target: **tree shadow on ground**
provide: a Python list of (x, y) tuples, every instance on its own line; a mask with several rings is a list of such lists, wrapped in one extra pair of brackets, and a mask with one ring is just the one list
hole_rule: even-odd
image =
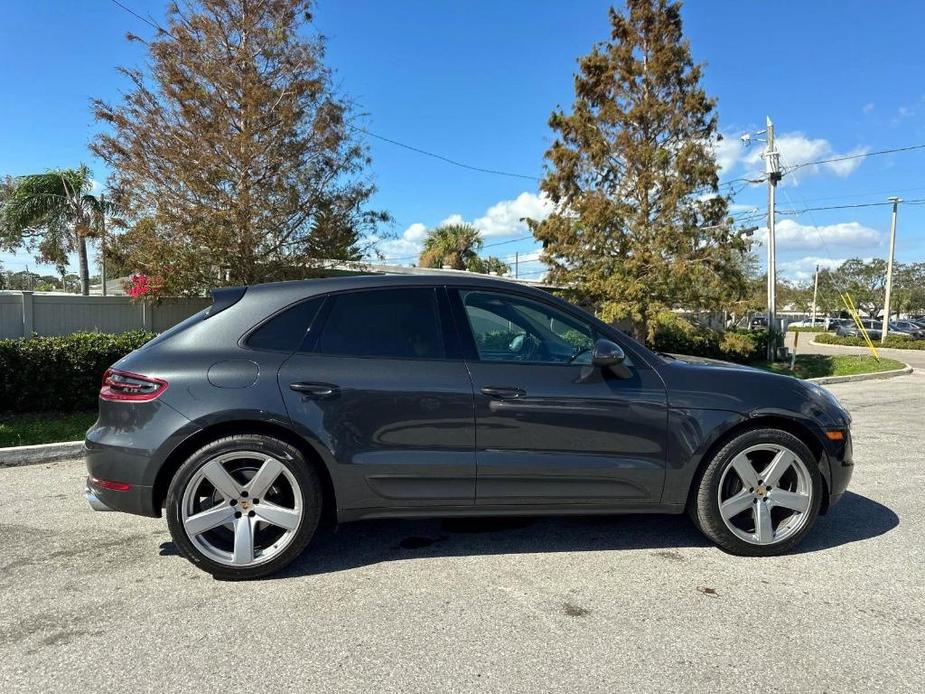
[[(633, 549), (673, 549), (685, 547), (705, 547), (711, 545), (684, 515), (634, 515), (546, 517), (542, 518), (508, 517), (462, 519), (392, 520), (363, 521), (345, 524), (336, 529), (322, 528), (302, 555), (286, 569), (270, 578), (282, 578), (330, 573), (386, 562), (411, 558), (453, 557), (508, 554), (597, 551)], [(882, 535), (899, 524), (899, 517), (887, 507), (862, 495), (847, 492), (839, 503), (819, 519), (807, 537), (792, 553), (796, 554), (821, 551)], [(161, 544), (161, 556), (178, 554), (171, 542)]]

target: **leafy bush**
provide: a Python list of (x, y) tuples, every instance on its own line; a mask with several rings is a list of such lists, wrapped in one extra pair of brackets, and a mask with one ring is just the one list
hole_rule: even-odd
[(741, 363), (747, 363), (765, 358), (767, 346), (767, 332), (737, 331), (733, 330), (722, 332), (694, 324), (673, 313), (662, 313), (658, 318), (653, 348), (657, 351), (710, 358)]
[(498, 351), (507, 350), (510, 344), (519, 333), (514, 331), (491, 331), (477, 336), (478, 347), (488, 351)]
[(825, 328), (821, 327), (812, 327), (788, 326), (787, 331), (790, 332), (813, 333), (821, 333), (826, 332)]
[(0, 412), (71, 411), (95, 409), (103, 372), (111, 365), (155, 336), (153, 332), (133, 331), (120, 334), (88, 333), (76, 333), (61, 337), (40, 337), (0, 340)]
[(590, 338), (584, 333), (578, 330), (570, 328), (564, 331), (561, 336), (565, 341), (577, 349), (589, 349), (593, 347), (593, 344)]
[[(893, 335), (888, 335), (886, 339), (885, 343), (881, 343), (879, 338), (872, 340), (876, 347), (913, 350), (925, 350), (925, 340), (916, 340), (907, 336)], [(828, 344), (850, 346), (857, 346), (866, 347), (867, 345), (862, 337), (842, 337), (829, 333), (815, 336), (815, 341), (821, 344)]]

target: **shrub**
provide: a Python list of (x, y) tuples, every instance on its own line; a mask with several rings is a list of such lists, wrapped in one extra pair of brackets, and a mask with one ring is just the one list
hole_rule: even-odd
[(658, 316), (653, 348), (657, 351), (746, 363), (765, 358), (767, 345), (767, 333), (731, 330), (723, 332), (696, 325), (673, 313), (663, 313)]
[(108, 367), (155, 336), (153, 332), (133, 331), (120, 334), (78, 333), (60, 337), (40, 337), (0, 340), (0, 412), (70, 411), (88, 410), (97, 407), (97, 398), (103, 374)]
[[(925, 350), (925, 340), (916, 340), (906, 336), (892, 335), (887, 335), (886, 341), (882, 344), (879, 338), (871, 340), (876, 347), (915, 350)], [(862, 337), (841, 337), (831, 333), (826, 333), (814, 337), (815, 341), (822, 344), (830, 344), (837, 345), (866, 347), (868, 345)]]
[(480, 348), (490, 351), (498, 351), (507, 350), (510, 344), (520, 333), (513, 331), (491, 331), (478, 336), (477, 340)]
[(813, 327), (805, 326), (807, 327), (795, 326), (788, 326), (787, 330), (788, 332), (815, 333), (821, 333), (826, 332), (825, 327)]

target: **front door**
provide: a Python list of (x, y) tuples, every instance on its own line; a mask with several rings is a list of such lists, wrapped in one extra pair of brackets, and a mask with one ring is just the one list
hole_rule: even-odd
[(601, 368), (591, 365), (591, 347), (599, 335), (590, 323), (558, 307), (512, 292), (476, 289), (451, 292), (457, 318), (474, 358), (468, 362), (476, 398), (477, 505), (539, 504), (583, 504), (613, 506), (643, 505), (659, 501), (665, 476), (667, 411), (666, 390), (658, 373), (628, 351), (626, 363), (616, 368)]
[(447, 326), (439, 314), (446, 295), (430, 287), (354, 291), (330, 295), (310, 331), (314, 337), (282, 365), (278, 379), (290, 417), (303, 434), (315, 440), (327, 453), (341, 510), (373, 509), (474, 504), (475, 489), (473, 392), (465, 361), (448, 353)]

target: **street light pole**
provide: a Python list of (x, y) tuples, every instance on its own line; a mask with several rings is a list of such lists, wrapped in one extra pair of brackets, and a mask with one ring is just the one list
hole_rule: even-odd
[(814, 288), (812, 306), (812, 310), (811, 327), (815, 328), (817, 312), (817, 300), (818, 288), (819, 270), (819, 266), (820, 265), (816, 264), (815, 271)]
[(777, 346), (776, 329), (776, 237), (775, 233), (776, 221), (776, 187), (781, 178), (779, 154), (775, 148), (774, 139), (774, 123), (767, 116), (767, 144), (765, 154), (765, 160), (768, 185), (768, 261), (767, 284), (767, 317), (769, 337), (767, 358), (771, 361), (776, 359)]
[(892, 204), (892, 212), (890, 242), (884, 305), (884, 314), (881, 335), (881, 343), (885, 343), (888, 333), (889, 325), (891, 294), (893, 266), (894, 260), (895, 238), (897, 219), (898, 202), (901, 202), (900, 198), (893, 196), (888, 199)]
[(100, 198), (101, 246), (100, 252), (101, 275), (101, 295), (105, 297), (107, 294), (106, 257), (106, 226), (105, 199), (104, 194), (100, 194)]

